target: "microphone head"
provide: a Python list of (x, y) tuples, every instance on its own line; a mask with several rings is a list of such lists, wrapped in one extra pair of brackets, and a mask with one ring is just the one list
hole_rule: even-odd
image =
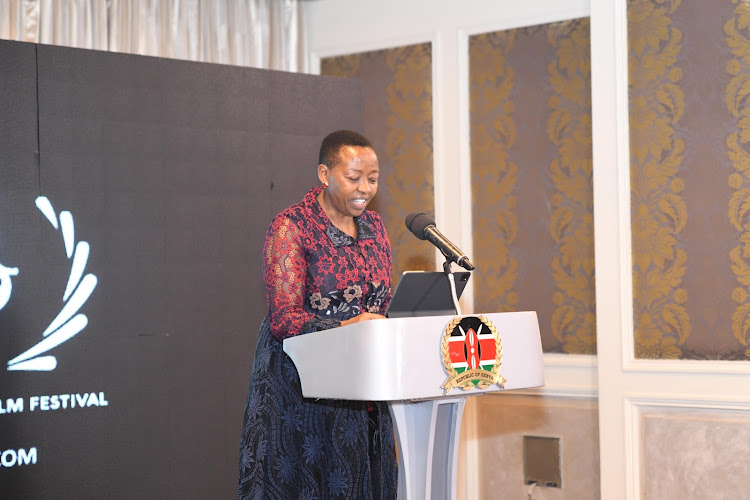
[(434, 226), (435, 222), (432, 218), (423, 213), (410, 213), (405, 220), (405, 225), (419, 240), (426, 240), (425, 229), (430, 226)]

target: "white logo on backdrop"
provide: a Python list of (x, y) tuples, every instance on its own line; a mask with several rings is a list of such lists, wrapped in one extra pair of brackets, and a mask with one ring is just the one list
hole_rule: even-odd
[[(44, 354), (80, 333), (88, 325), (88, 318), (83, 314), (76, 314), (86, 302), (97, 285), (97, 277), (90, 273), (83, 275), (88, 260), (90, 248), (88, 243), (84, 241), (75, 242), (74, 220), (69, 211), (61, 211), (58, 218), (49, 200), (43, 196), (36, 198), (36, 205), (53, 227), (61, 232), (67, 258), (71, 261), (71, 269), (63, 296), (63, 307), (42, 334), (43, 339), (26, 351), (8, 361), (8, 370), (49, 371), (56, 369), (57, 361), (54, 356)], [(4, 308), (10, 298), (12, 289), (11, 276), (19, 276), (19, 268), (11, 268), (0, 265), (0, 309)]]
[(0, 310), (6, 305), (10, 298), (12, 287), (11, 276), (18, 276), (18, 268), (9, 268), (0, 264)]

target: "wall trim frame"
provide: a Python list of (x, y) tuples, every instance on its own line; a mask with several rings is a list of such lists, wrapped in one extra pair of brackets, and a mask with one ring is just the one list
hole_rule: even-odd
[(641, 451), (642, 419), (644, 409), (668, 408), (672, 409), (697, 410), (738, 411), (750, 413), (750, 401), (737, 398), (733, 400), (725, 399), (720, 399), (708, 394), (702, 396), (675, 398), (668, 394), (656, 395), (651, 393), (647, 394), (641, 394), (634, 392), (625, 394), (625, 413), (624, 418), (627, 425), (625, 432), (627, 447), (627, 460), (625, 472), (627, 480), (627, 499), (632, 500), (640, 500), (642, 488), (641, 465), (642, 460)]

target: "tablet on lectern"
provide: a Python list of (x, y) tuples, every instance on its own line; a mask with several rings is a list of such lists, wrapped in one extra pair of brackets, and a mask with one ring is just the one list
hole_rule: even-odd
[[(415, 271), (404, 271), (393, 293), (391, 301), (385, 315), (390, 318), (443, 315), (455, 315), (455, 311), (448, 277), (443, 272)], [(455, 272), (454, 275), (457, 299), (461, 296), (471, 274), (470, 272)]]

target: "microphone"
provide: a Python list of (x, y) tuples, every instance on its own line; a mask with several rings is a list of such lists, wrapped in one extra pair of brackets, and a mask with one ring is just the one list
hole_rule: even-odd
[(423, 213), (412, 213), (406, 216), (405, 223), (407, 228), (420, 240), (428, 240), (439, 249), (449, 262), (454, 262), (460, 266), (468, 270), (473, 270), (475, 267), (464, 253), (437, 230), (434, 220)]

